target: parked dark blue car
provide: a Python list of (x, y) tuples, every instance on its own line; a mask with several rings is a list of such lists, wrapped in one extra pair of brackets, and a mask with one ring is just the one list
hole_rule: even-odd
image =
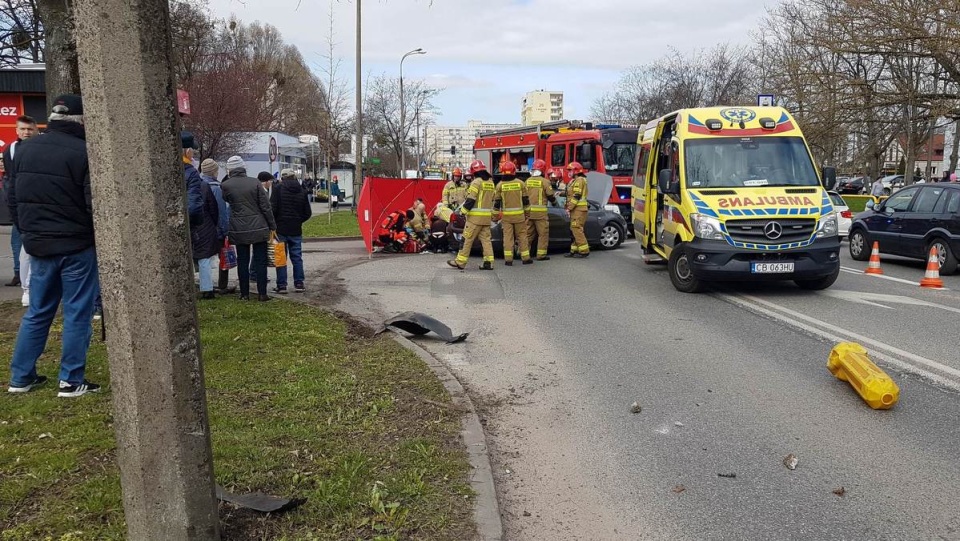
[(934, 183), (909, 186), (898, 191), (871, 209), (856, 215), (850, 229), (849, 238), (850, 256), (857, 261), (868, 260), (873, 241), (878, 241), (880, 252), (889, 254), (926, 260), (932, 247), (937, 247), (940, 260), (940, 273), (946, 275), (952, 274), (957, 270), (960, 251), (960, 183)]

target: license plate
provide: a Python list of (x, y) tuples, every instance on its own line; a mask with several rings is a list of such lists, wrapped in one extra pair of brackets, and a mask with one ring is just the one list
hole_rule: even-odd
[(755, 262), (751, 264), (751, 272), (754, 273), (769, 274), (792, 273), (794, 272), (794, 262), (771, 262), (767, 263), (759, 262)]

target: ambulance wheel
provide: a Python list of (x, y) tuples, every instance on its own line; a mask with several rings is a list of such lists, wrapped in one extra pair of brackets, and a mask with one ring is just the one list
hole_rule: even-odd
[(671, 253), (668, 262), (668, 272), (673, 286), (679, 291), (686, 293), (694, 293), (702, 291), (704, 288), (703, 283), (693, 275), (692, 267), (689, 255), (683, 246), (676, 246)]
[(827, 288), (834, 284), (838, 277), (840, 272), (839, 266), (835, 272), (827, 276), (821, 278), (809, 280), (795, 280), (796, 284), (802, 289), (809, 290), (822, 290)]

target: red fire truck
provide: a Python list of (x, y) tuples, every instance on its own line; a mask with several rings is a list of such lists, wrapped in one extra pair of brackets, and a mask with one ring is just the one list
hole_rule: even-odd
[(563, 168), (572, 161), (579, 161), (587, 170), (611, 175), (615, 187), (607, 204), (616, 205), (622, 216), (631, 224), (631, 189), (638, 129), (618, 125), (598, 124), (573, 120), (565, 120), (490, 132), (481, 133), (474, 143), (474, 155), (492, 168), (493, 175), (498, 176), (500, 164), (508, 160), (514, 162), (521, 175), (528, 174), (535, 159), (544, 159), (549, 167)]

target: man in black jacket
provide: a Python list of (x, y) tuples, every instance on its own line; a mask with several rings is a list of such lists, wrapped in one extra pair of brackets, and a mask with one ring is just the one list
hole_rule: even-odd
[[(283, 169), (281, 173), (281, 182), (272, 190), (271, 207), (276, 221), (278, 240), (286, 243), (288, 258), (292, 263), (295, 291), (300, 292), (305, 291), (305, 276), (302, 257), (302, 224), (312, 216), (312, 209), (304, 189), (292, 169)], [(287, 290), (287, 269), (285, 265), (276, 269), (277, 284), (275, 290), (278, 294), (285, 294)]]
[(59, 397), (75, 397), (100, 390), (100, 386), (85, 380), (86, 357), (92, 333), (92, 317), (98, 290), (98, 274), (95, 248), (89, 168), (84, 129), (82, 99), (77, 95), (62, 95), (55, 100), (46, 132), (19, 145), (13, 167), (13, 179), (9, 202), (12, 217), (20, 232), (25, 251), (33, 258), (32, 267), (30, 305), (21, 322), (12, 358), (9, 393), (25, 393), (48, 379), (36, 373), (36, 363), (44, 349), (52, 322), (62, 301), (63, 305), (62, 350), (59, 379)]
[[(29, 116), (19, 116), (16, 121), (17, 141), (13, 142), (4, 149), (2, 156), (4, 176), (4, 184), (9, 191), (9, 179), (12, 175), (13, 165), (17, 145), (38, 133), (36, 120)], [(11, 281), (4, 285), (8, 286), (21, 286), (21, 252), (22, 244), (18, 228), (14, 225), (11, 232), (11, 247), (13, 258), (13, 266), (14, 276)], [(28, 293), (24, 292), (24, 299), (28, 306)], [(28, 259), (24, 264), (29, 265)], [(28, 267), (25, 275), (30, 271)]]

